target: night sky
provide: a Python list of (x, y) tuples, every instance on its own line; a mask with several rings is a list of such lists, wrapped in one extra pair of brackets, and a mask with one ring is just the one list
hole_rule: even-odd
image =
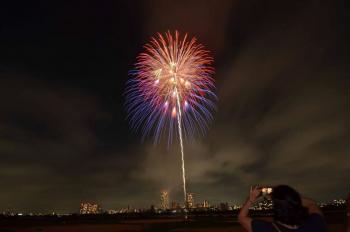
[(154, 145), (151, 139), (141, 142), (141, 135), (131, 132), (126, 118), (124, 92), (128, 74), (144, 44), (158, 32), (179, 30), (195, 37), (211, 51), (215, 61), (218, 108), (207, 135), (185, 143), (188, 191), (195, 193), (196, 203), (206, 199), (211, 203), (227, 202), (239, 203), (244, 199), (251, 184), (289, 184), (305, 195), (324, 201), (345, 196), (350, 190), (350, 65), (349, 6), (343, 1), (217, 1), (194, 1), (148, 0), (144, 1), (9, 1), (0, 5), (0, 211), (6, 210), (44, 212), (78, 212), (80, 201), (93, 201), (101, 204), (104, 209), (127, 207), (148, 207), (152, 204), (159, 205), (161, 189), (170, 191), (170, 200), (182, 202), (180, 156), (178, 143)]

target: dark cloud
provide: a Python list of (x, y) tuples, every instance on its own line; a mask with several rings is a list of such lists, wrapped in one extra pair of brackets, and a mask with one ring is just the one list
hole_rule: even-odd
[[(70, 89), (66, 87), (52, 86), (27, 78), (10, 77), (3, 74), (1, 81), (2, 90), (0, 99), (2, 111), (0, 128), (1, 134), (1, 160), (2, 170), (1, 181), (5, 183), (10, 182), (7, 186), (8, 194), (13, 199), (2, 202), (3, 206), (12, 207), (18, 204), (25, 208), (35, 208), (38, 201), (48, 194), (57, 198), (59, 192), (72, 187), (71, 191), (79, 190), (75, 186), (80, 175), (86, 172), (87, 160), (95, 153), (99, 142), (94, 130), (93, 122), (110, 117), (107, 113), (98, 107), (97, 98), (77, 89)], [(49, 195), (46, 201), (53, 207), (56, 202), (49, 202), (53, 199)]]
[(196, 200), (239, 202), (244, 198), (250, 184), (291, 184), (303, 193), (322, 201), (343, 196), (350, 190), (346, 184), (350, 179), (349, 171), (350, 103), (348, 69), (349, 51), (346, 13), (342, 2), (294, 2), (266, 1), (262, 2), (232, 1), (144, 1), (139, 4), (124, 2), (119, 5), (108, 3), (104, 5), (64, 6), (58, 9), (45, 6), (51, 17), (41, 14), (26, 22), (27, 15), (7, 23), (5, 28), (0, 79), (0, 184), (4, 187), (0, 194), (0, 209), (31, 210), (49, 212), (54, 209), (60, 212), (77, 211), (80, 201), (90, 200), (99, 202), (106, 208), (133, 206), (144, 207), (158, 203), (160, 190), (168, 189), (172, 200), (182, 201), (181, 185), (180, 152), (177, 140), (172, 145), (162, 144), (155, 145), (150, 141), (140, 142), (140, 136), (129, 131), (123, 108), (123, 94), (127, 73), (143, 43), (156, 32), (177, 29), (195, 36), (213, 52), (215, 59), (218, 111), (207, 135), (185, 143), (188, 191), (196, 193)]

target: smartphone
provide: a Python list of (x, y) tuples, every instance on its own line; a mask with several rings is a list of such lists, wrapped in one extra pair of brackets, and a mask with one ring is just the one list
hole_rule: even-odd
[(264, 196), (270, 195), (272, 193), (273, 189), (272, 187), (261, 187), (261, 195)]

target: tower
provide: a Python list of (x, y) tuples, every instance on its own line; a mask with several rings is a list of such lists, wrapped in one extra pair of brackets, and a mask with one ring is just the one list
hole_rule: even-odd
[(167, 191), (162, 191), (161, 194), (161, 207), (163, 210), (167, 210), (169, 207), (169, 195)]
[(202, 207), (205, 208), (209, 208), (210, 206), (208, 201), (206, 200), (204, 200), (203, 203)]
[(187, 193), (186, 206), (188, 208), (194, 208), (194, 194), (192, 193)]

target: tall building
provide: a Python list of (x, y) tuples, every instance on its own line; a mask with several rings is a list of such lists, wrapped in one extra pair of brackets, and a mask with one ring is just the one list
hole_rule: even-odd
[(194, 203), (194, 194), (192, 193), (187, 193), (186, 206), (188, 208), (194, 208), (195, 204)]
[(85, 202), (83, 203), (81, 203), (80, 208), (80, 214), (97, 214), (101, 213), (101, 207), (97, 204)]
[(169, 209), (169, 195), (167, 191), (162, 191), (161, 194), (161, 207), (164, 211), (165, 210)]
[(204, 200), (202, 206), (204, 208), (209, 208), (210, 206), (208, 201), (206, 200)]

